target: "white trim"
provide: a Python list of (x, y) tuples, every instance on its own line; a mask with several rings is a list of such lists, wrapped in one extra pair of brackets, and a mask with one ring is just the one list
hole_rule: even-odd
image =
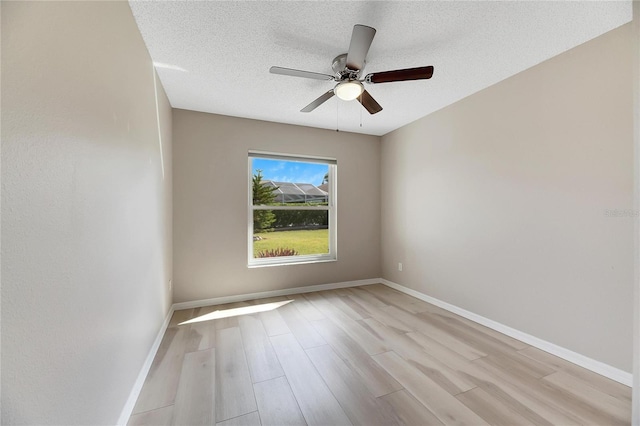
[(254, 293), (221, 297), (177, 303), (173, 305), (173, 310), (178, 310), (202, 307), (206, 306), (237, 302), (263, 298), (306, 293), (327, 290), (361, 286), (363, 285), (378, 284), (383, 281), (379, 278), (368, 279), (316, 285), (301, 287), (291, 288)]
[(248, 150), (248, 157), (257, 157), (276, 160), (290, 161), (309, 162), (331, 164), (337, 164), (337, 159), (332, 157), (315, 156), (311, 155), (301, 154), (285, 154), (268, 151), (252, 150)]
[[(315, 263), (337, 260), (337, 162), (326, 159), (321, 161), (315, 157), (268, 153), (250, 150), (248, 157), (248, 185), (247, 200), (248, 204), (247, 227), (247, 268)], [(287, 161), (294, 162), (298, 159), (306, 159), (310, 162), (326, 164), (328, 168), (328, 184), (330, 188), (328, 192), (328, 205), (324, 206), (266, 205), (253, 205), (253, 160), (258, 158), (274, 159), (278, 158)], [(255, 211), (263, 210), (274, 210), (278, 211), (297, 210), (327, 211), (328, 219), (328, 254), (322, 254), (288, 256), (280, 258), (276, 257), (254, 258), (254, 232), (253, 225)]]
[(329, 211), (331, 206), (325, 205), (302, 205), (298, 206), (284, 205), (279, 205), (275, 204), (273, 205), (253, 205), (251, 209), (255, 211), (258, 210), (304, 210), (325, 211)]
[[(257, 268), (279, 266), (289, 266), (320, 263), (337, 262), (336, 258), (329, 257), (328, 255), (307, 255), (305, 256), (282, 256), (271, 258), (254, 259), (255, 262), (247, 265), (248, 269)], [(261, 261), (265, 260), (269, 260), (262, 263)]]
[(172, 305), (169, 310), (161, 327), (158, 332), (156, 337), (143, 364), (127, 400), (122, 410), (118, 420), (117, 425), (125, 426), (128, 422), (130, 418), (149, 371), (174, 312), (174, 305)]
[(383, 279), (379, 279), (383, 284), (409, 295), (444, 309), (523, 342), (589, 370), (618, 382), (627, 386), (631, 386), (633, 377), (631, 373), (622, 370), (572, 351), (560, 346), (528, 334), (479, 315), (448, 303), (393, 282)]

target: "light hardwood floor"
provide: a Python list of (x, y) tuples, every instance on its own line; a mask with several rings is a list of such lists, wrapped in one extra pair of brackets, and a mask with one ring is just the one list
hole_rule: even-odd
[[(174, 314), (129, 421), (130, 425), (321, 425), (619, 425), (631, 423), (631, 389), (516, 340), (380, 284), (367, 286), (178, 311)], [(217, 311), (284, 300), (293, 301), (274, 310), (182, 325), (184, 321)]]

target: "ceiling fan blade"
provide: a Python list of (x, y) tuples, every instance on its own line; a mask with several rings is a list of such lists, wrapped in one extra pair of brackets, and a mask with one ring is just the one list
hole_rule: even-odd
[(301, 112), (310, 112), (312, 111), (325, 102), (334, 96), (334, 92), (333, 88), (313, 101), (308, 105), (301, 110)]
[(364, 90), (361, 95), (361, 96), (357, 98), (364, 108), (371, 114), (375, 114), (379, 112), (383, 109), (377, 102), (369, 93), (368, 91)]
[(381, 83), (412, 80), (429, 79), (432, 77), (434, 70), (434, 66), (428, 66), (424, 67), (421, 67), (406, 69), (381, 72), (369, 74), (365, 77), (365, 81), (372, 83)]
[(354, 26), (346, 61), (346, 67), (353, 71), (359, 71), (363, 69), (365, 64), (365, 60), (370, 47), (376, 32), (374, 28), (358, 24)]
[(299, 77), (315, 79), (322, 80), (334, 80), (334, 77), (331, 75), (299, 70), (287, 68), (272, 66), (269, 71), (270, 73), (275, 74), (285, 75)]

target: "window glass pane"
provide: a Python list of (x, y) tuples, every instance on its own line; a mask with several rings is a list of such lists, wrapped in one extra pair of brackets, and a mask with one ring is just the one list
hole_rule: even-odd
[[(329, 253), (329, 231), (328, 227), (329, 211), (323, 210), (253, 210), (254, 223), (253, 250), (253, 258), (284, 256), (315, 255), (325, 255)], [(264, 226), (269, 222), (270, 226)]]
[(325, 163), (320, 163), (257, 158), (252, 158), (252, 177), (253, 205), (259, 205), (290, 204), (327, 205), (329, 197), (329, 165)]

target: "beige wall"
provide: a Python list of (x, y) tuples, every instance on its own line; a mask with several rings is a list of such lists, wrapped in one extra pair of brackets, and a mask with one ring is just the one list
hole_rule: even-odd
[[(607, 217), (607, 210), (632, 210), (633, 176), (631, 45), (630, 25), (626, 25), (387, 135), (382, 138), (382, 233), (383, 277), (553, 343), (629, 372), (632, 362), (633, 286), (633, 217)], [(405, 270), (398, 272), (398, 262), (402, 262)]]
[[(379, 231), (380, 227), (379, 177), (379, 137), (324, 130), (180, 110), (173, 110), (174, 170), (174, 302), (178, 302), (296, 287), (380, 277)], [(255, 150), (330, 157), (338, 159), (338, 262), (254, 268), (247, 268), (247, 235), (248, 164), (247, 155), (249, 150)]]
[[(633, 4), (632, 40), (633, 62), (633, 76), (634, 126), (634, 175), (635, 179), (634, 186), (634, 208), (640, 209), (640, 1), (635, 0)], [(635, 219), (635, 237), (634, 268), (635, 272), (634, 297), (634, 337), (633, 368), (632, 421), (632, 425), (640, 425), (640, 257), (640, 218)]]
[(172, 301), (167, 287), (171, 272), (171, 110), (161, 86), (157, 90), (162, 143), (161, 153), (152, 64), (126, 2), (2, 2), (2, 366), (2, 424), (115, 424)]

